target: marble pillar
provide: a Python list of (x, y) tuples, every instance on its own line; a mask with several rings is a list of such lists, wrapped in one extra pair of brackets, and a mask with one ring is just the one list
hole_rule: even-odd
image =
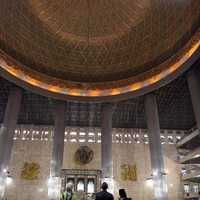
[(145, 109), (147, 124), (149, 138), (150, 156), (151, 158), (152, 176), (154, 187), (154, 194), (155, 200), (166, 200), (168, 199), (167, 194), (167, 186), (165, 178), (164, 162), (163, 153), (161, 142), (160, 133), (159, 118), (157, 106), (156, 97), (154, 94), (148, 94), (145, 98)]
[(50, 166), (50, 175), (48, 189), (48, 195), (50, 200), (55, 200), (59, 198), (61, 186), (61, 171), (63, 162), (64, 144), (65, 124), (65, 102), (59, 101), (55, 101), (54, 108), (53, 107), (54, 123), (54, 128), (53, 145), (52, 156)]
[(190, 93), (191, 94), (191, 98), (193, 106), (194, 113), (196, 121), (197, 127), (200, 131), (200, 81), (198, 76), (197, 75), (197, 74), (194, 69), (190, 71), (189, 71), (187, 75), (187, 79)]
[(7, 174), (9, 171), (9, 163), (11, 158), (11, 154), (12, 150), (14, 133), (16, 126), (20, 107), (22, 95), (22, 91), (19, 88), (15, 87), (17, 88), (12, 88), (9, 94), (4, 117), (2, 127), (1, 125), (0, 132), (0, 200), (4, 199), (5, 187)]
[(103, 179), (108, 178), (108, 179), (113, 177), (113, 170), (112, 151), (112, 116), (114, 109), (115, 105), (108, 103), (104, 103), (106, 104), (102, 104), (101, 117), (101, 149), (102, 167), (102, 177)]

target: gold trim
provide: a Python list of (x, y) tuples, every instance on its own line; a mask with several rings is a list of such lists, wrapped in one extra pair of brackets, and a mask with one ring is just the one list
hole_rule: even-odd
[(114, 96), (130, 92), (134, 92), (156, 83), (177, 71), (185, 63), (189, 60), (192, 56), (200, 47), (200, 28), (183, 49), (178, 52), (175, 56), (169, 59), (163, 63), (159, 66), (155, 67), (155, 70), (152, 74), (152, 70), (148, 75), (148, 71), (144, 76), (140, 75), (136, 80), (121, 80), (113, 82), (106, 82), (103, 86), (102, 84), (88, 83), (77, 83), (68, 81), (58, 80), (57, 84), (55, 84), (55, 78), (54, 82), (46, 81), (47, 79), (51, 80), (51, 76), (43, 80), (42, 76), (43, 77), (48, 77), (44, 75), (37, 73), (37, 76), (33, 76), (30, 72), (26, 74), (26, 70), (21, 69), (21, 65), (4, 55), (0, 54), (0, 67), (13, 76), (31, 85), (48, 91), (53, 93), (72, 96), (75, 97), (99, 97)]

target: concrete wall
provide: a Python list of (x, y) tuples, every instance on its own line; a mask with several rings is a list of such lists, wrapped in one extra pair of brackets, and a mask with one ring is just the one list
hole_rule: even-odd
[[(43, 200), (47, 199), (47, 181), (49, 173), (49, 167), (51, 152), (51, 142), (47, 141), (26, 141), (18, 140), (14, 142), (10, 171), (14, 181), (7, 189), (7, 200)], [(149, 148), (147, 144), (113, 144), (113, 153), (115, 188), (115, 194), (117, 198), (117, 192), (119, 188), (125, 188), (127, 191), (129, 196), (138, 200), (149, 200), (153, 199), (153, 188), (147, 185), (146, 178), (150, 177), (151, 172), (149, 152)], [(182, 199), (182, 192), (180, 182), (180, 171), (179, 166), (176, 161), (176, 150), (175, 145), (163, 145), (164, 149), (166, 169), (168, 173), (167, 178), (169, 190), (169, 200), (178, 200)], [(81, 144), (79, 143), (65, 143), (64, 159), (63, 168), (72, 169), (101, 169), (101, 145), (96, 143), (89, 144), (91, 143), (83, 144), (90, 147), (94, 152), (94, 158), (92, 162), (84, 166), (80, 166), (74, 162), (74, 154), (75, 152)], [(41, 168), (39, 178), (37, 181), (29, 181), (21, 179), (21, 171), (25, 162), (35, 162), (39, 163)], [(121, 171), (120, 166), (123, 164), (136, 164), (138, 172), (138, 182), (122, 181), (120, 175)]]

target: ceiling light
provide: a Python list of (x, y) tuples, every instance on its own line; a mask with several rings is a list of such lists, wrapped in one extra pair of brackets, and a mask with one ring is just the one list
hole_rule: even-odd
[(197, 155), (193, 156), (193, 158), (197, 158), (200, 157), (200, 154), (195, 154)]

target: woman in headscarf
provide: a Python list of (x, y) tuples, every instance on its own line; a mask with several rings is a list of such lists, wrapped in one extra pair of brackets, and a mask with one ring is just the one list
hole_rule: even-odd
[(127, 195), (125, 189), (119, 189), (119, 200), (131, 200), (131, 198), (127, 198)]

